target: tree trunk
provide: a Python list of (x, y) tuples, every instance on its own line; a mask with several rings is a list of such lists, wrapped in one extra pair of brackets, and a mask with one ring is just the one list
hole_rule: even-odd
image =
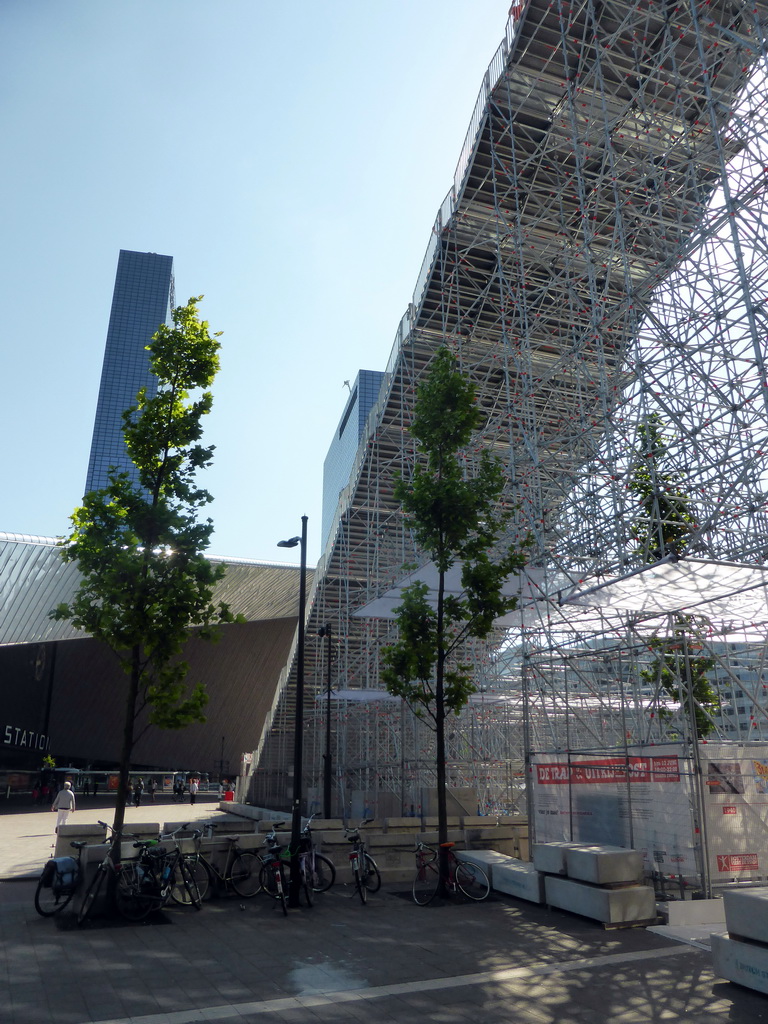
[(131, 651), (131, 671), (126, 699), (122, 746), (119, 767), (119, 781), (113, 826), (114, 830), (111, 855), (113, 861), (116, 865), (120, 860), (120, 838), (119, 834), (123, 827), (125, 819), (126, 798), (134, 739), (135, 714), (140, 682), (140, 648), (136, 645)]
[(439, 576), (437, 600), (437, 640), (438, 646), (436, 664), (435, 697), (436, 766), (438, 825), (438, 847), (439, 883), (438, 895), (444, 898), (448, 893), (446, 883), (449, 860), (447, 848), (444, 844), (448, 842), (446, 778), (445, 721), (445, 704), (444, 681), (445, 659), (443, 602), (444, 596), (444, 573), (440, 572)]

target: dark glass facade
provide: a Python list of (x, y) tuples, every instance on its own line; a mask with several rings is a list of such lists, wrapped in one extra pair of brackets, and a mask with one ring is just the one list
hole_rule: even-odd
[(86, 484), (84, 493), (105, 487), (110, 466), (129, 473), (132, 480), (137, 481), (136, 472), (127, 454), (122, 435), (122, 413), (135, 404), (137, 393), (141, 387), (147, 387), (150, 395), (154, 392), (154, 379), (150, 373), (147, 346), (160, 325), (168, 320), (173, 299), (173, 260), (171, 256), (120, 250), (108, 330)]
[(349, 483), (359, 444), (369, 413), (378, 398), (384, 373), (380, 371), (360, 370), (334, 437), (324, 462), (323, 478), (322, 541), (323, 550), (328, 542), (339, 500), (340, 493)]

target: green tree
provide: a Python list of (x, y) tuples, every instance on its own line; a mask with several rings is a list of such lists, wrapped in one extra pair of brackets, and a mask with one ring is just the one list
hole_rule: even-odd
[(664, 435), (662, 420), (658, 413), (651, 413), (638, 428), (639, 447), (628, 485), (629, 489), (639, 500), (641, 511), (633, 526), (638, 545), (637, 552), (645, 563), (651, 563), (671, 554), (681, 555), (689, 545), (697, 525), (695, 512), (678, 474), (666, 468), (664, 464), (669, 455), (669, 444)]
[[(645, 563), (651, 564), (671, 554), (677, 556), (683, 554), (691, 545), (697, 526), (695, 510), (678, 473), (667, 467), (670, 449), (659, 413), (651, 413), (638, 428), (639, 448), (629, 483), (629, 490), (639, 499), (641, 511), (633, 526), (638, 545), (637, 552)], [(697, 737), (705, 737), (715, 728), (711, 717), (720, 710), (720, 699), (709, 680), (709, 674), (716, 664), (711, 657), (693, 653), (689, 635), (695, 624), (690, 616), (677, 615), (673, 619), (671, 636), (651, 639), (649, 647), (654, 656), (651, 665), (640, 673), (644, 681), (662, 689), (680, 704), (689, 723), (693, 720)], [(666, 708), (659, 708), (659, 718), (670, 720), (674, 715)]]
[(212, 406), (210, 387), (219, 366), (219, 339), (198, 316), (198, 297), (173, 310), (173, 326), (161, 325), (148, 347), (151, 369), (157, 380), (157, 393), (151, 398), (143, 388), (134, 407), (123, 413), (123, 431), (128, 453), (138, 472), (138, 485), (127, 474), (110, 470), (108, 487), (88, 493), (71, 517), (72, 534), (60, 543), (63, 559), (76, 562), (82, 578), (74, 599), (51, 612), (54, 618), (68, 620), (114, 650), (127, 677), (115, 829), (122, 828), (132, 752), (136, 742), (151, 725), (174, 730), (203, 720), (207, 697), (203, 683), (187, 686), (188, 665), (179, 656), (192, 628), (198, 637), (214, 639), (216, 623), (234, 621), (226, 604), (213, 605), (213, 588), (226, 569), (204, 558), (213, 528), (212, 520), (199, 521), (198, 513), (212, 498), (195, 484), (195, 473), (211, 464), (213, 448), (201, 446), (202, 418)]
[[(720, 710), (721, 703), (719, 695), (710, 682), (709, 673), (715, 668), (715, 658), (697, 653), (699, 648), (688, 635), (694, 626), (691, 616), (674, 616), (671, 636), (650, 639), (649, 647), (653, 654), (652, 664), (640, 673), (643, 681), (656, 687), (661, 686), (674, 700), (678, 701), (683, 712), (687, 717), (685, 732), (693, 733), (695, 723), (695, 733), (699, 739), (707, 736), (716, 728), (712, 719)], [(675, 714), (664, 706), (657, 711), (662, 720), (671, 721)]]
[[(473, 387), (459, 371), (453, 354), (443, 347), (436, 354), (428, 376), (419, 388), (410, 431), (421, 459), (409, 480), (399, 479), (394, 493), (407, 516), (419, 549), (430, 557), (438, 573), (436, 600), (430, 601), (428, 585), (418, 581), (403, 589), (403, 600), (396, 612), (400, 639), (382, 650), (382, 676), (388, 691), (404, 699), (414, 713), (432, 728), (436, 737), (436, 766), (439, 842), (447, 842), (445, 721), (448, 715), (460, 713), (474, 690), (472, 666), (459, 660), (465, 640), (489, 636), (495, 619), (516, 607), (517, 600), (501, 594), (505, 578), (526, 564), (525, 549), (531, 542), (527, 536), (495, 557), (494, 552), (512, 515), (501, 500), (505, 484), (504, 467), (486, 450), (476, 459), (474, 476), (466, 477), (460, 454), (482, 422)], [(460, 563), (463, 593), (459, 596), (445, 592), (447, 570)]]

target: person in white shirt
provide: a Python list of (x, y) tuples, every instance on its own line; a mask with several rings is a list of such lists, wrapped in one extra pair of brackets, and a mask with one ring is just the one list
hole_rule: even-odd
[(197, 780), (193, 778), (190, 780), (189, 785), (190, 804), (194, 805), (197, 792), (198, 792), (198, 785)]
[(58, 812), (55, 830), (57, 834), (60, 826), (65, 824), (71, 812), (76, 809), (75, 802), (75, 798), (70, 781), (65, 781), (63, 787), (56, 796), (51, 809)]

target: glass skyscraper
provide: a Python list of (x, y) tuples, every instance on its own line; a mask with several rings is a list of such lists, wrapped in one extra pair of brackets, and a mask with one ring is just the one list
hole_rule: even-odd
[(324, 462), (323, 480), (322, 529), (322, 543), (323, 549), (329, 538), (341, 491), (348, 485), (362, 435), (370, 410), (377, 401), (384, 373), (380, 371), (360, 370), (354, 385), (350, 390), (349, 398)]
[(147, 346), (160, 325), (168, 320), (173, 302), (173, 258), (165, 255), (120, 250), (108, 330), (85, 491), (107, 487), (109, 467), (128, 472), (133, 481), (137, 483), (137, 473), (127, 454), (122, 433), (122, 413), (135, 404), (137, 391), (146, 386), (150, 395), (155, 391), (155, 379), (150, 373)]

